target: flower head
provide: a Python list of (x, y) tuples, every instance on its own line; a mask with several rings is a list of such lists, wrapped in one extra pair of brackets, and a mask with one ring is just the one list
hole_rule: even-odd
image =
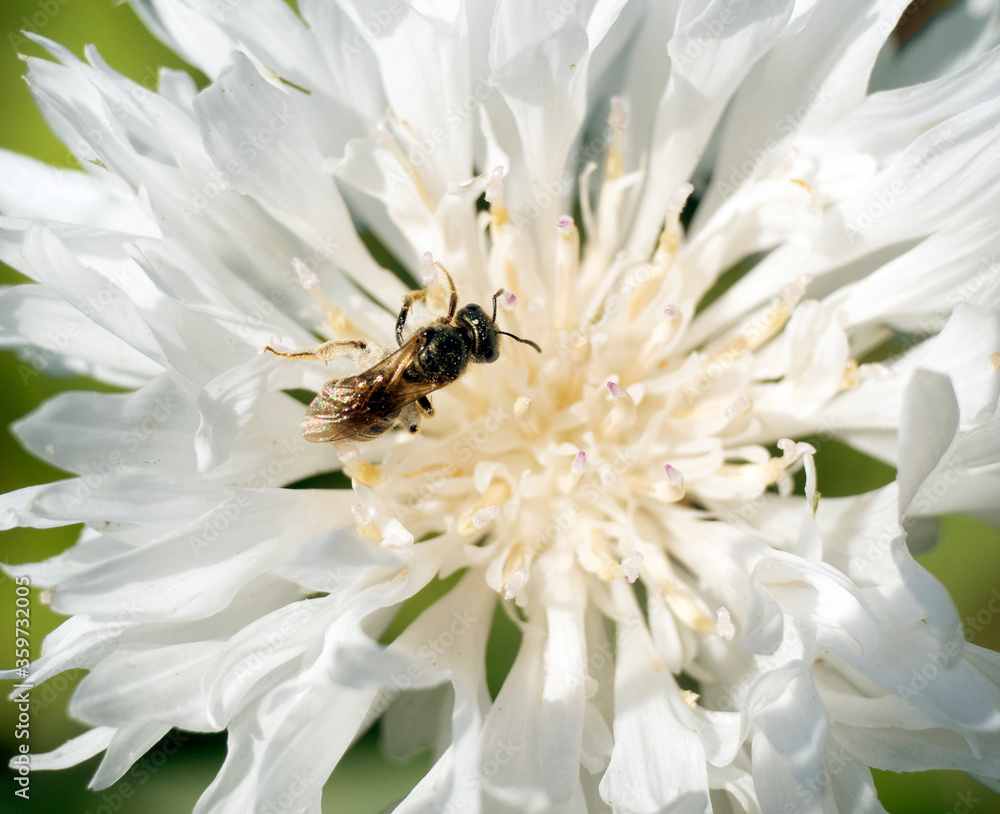
[[(85, 524), (78, 545), (51, 561), (8, 569), (51, 591), (52, 608), (69, 616), (32, 668), (35, 682), (72, 667), (88, 667), (71, 711), (96, 728), (35, 765), (62, 765), (106, 752), (93, 785), (107, 787), (171, 727), (230, 733), (227, 759), (199, 811), (315, 811), (324, 781), (356, 736), (384, 715), (394, 721), (388, 748), (433, 747), (435, 764), (397, 811), (766, 811), (876, 808), (869, 766), (897, 770), (944, 766), (1000, 778), (1000, 657), (965, 641), (951, 600), (910, 555), (940, 512), (963, 511), (996, 520), (1000, 324), (996, 229), (999, 53), (981, 38), (912, 87), (868, 93), (872, 70), (901, 4), (741, 3), (321, 3), (204, 9), (182, 2), (135, 3), (152, 27), (212, 80), (201, 92), (185, 74), (163, 71), (157, 93), (131, 83), (90, 53), (88, 64), (39, 37), (56, 61), (29, 59), (29, 84), (85, 171), (60, 173), (5, 153), (5, 172), (30, 180), (30, 194), (8, 196), (2, 257), (37, 282), (0, 293), (7, 344), (31, 346), (62, 325), (79, 338), (57, 355), (60, 365), (126, 388), (125, 394), (65, 393), (16, 425), (25, 446), (75, 477), (3, 497), (6, 525)], [(411, 353), (425, 327), (453, 310), (449, 277), (460, 301), (494, 312), (500, 355), (426, 388), (438, 358)], [(897, 480), (872, 493), (821, 498), (815, 437), (834, 436), (897, 467)], [(508, 615), (522, 636), (515, 660), (495, 699), (488, 692), (484, 657), (495, 613)], [(370, 433), (310, 444), (356, 406), (375, 365), (391, 390), (407, 382), (409, 398), (367, 400)], [(440, 576), (455, 583), (400, 632), (386, 635), (395, 613)], [(409, 693), (444, 688), (431, 705), (408, 703)], [(299, 390), (322, 394), (303, 423)], [(912, 338), (909, 349), (886, 355), (893, 332)]]

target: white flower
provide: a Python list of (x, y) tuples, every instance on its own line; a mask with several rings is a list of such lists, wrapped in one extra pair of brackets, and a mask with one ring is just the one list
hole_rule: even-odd
[[(300, 18), (277, 0), (235, 4), (135, 0), (150, 26), (212, 80), (200, 93), (187, 75), (164, 70), (156, 93), (123, 79), (89, 50), (88, 64), (39, 37), (56, 61), (30, 59), (28, 79), (49, 121), (85, 169), (61, 172), (5, 152), (1, 258), (38, 282), (0, 294), (3, 345), (46, 350), (51, 369), (77, 371), (128, 389), (124, 394), (64, 393), (15, 426), (30, 451), (76, 476), (0, 499), (4, 526), (85, 524), (77, 546), (46, 562), (7, 569), (50, 591), (52, 608), (71, 617), (48, 638), (30, 680), (85, 666), (70, 712), (95, 728), (33, 764), (55, 769), (106, 752), (92, 784), (106, 788), (171, 728), (229, 732), (228, 758), (197, 811), (318, 811), (322, 785), (354, 738), (384, 713), (390, 753), (432, 747), (435, 765), (396, 811), (703, 812), (880, 811), (868, 766), (898, 771), (946, 766), (1000, 779), (1000, 656), (964, 641), (954, 605), (907, 550), (933, 541), (933, 516), (956, 511), (1000, 521), (1000, 273), (1000, 54), (996, 50), (998, 8), (969, 3), (951, 60), (884, 56), (874, 82), (926, 82), (869, 94), (871, 70), (906, 2), (418, 2), (299, 1)], [(322, 339), (362, 338), (390, 348), (402, 294), (430, 283), (430, 297), (408, 317), (407, 332), (442, 313), (445, 287), (427, 252), (454, 277), (462, 302), (488, 304), (500, 287), (499, 328), (539, 344), (544, 353), (502, 337), (501, 356), (433, 394), (436, 413), (415, 437), (399, 430), (358, 445), (307, 444), (297, 432), (304, 406), (286, 393), (358, 372), (349, 361), (281, 360), (262, 349), (310, 349)], [(875, 492), (829, 500), (818, 493), (813, 436), (835, 436), (897, 467), (897, 480)], [(514, 664), (495, 700), (486, 689), (485, 653), (494, 613), (507, 613), (523, 634)], [(386, 646), (379, 641), (401, 604), (449, 574), (458, 580)], [(911, 48), (936, 55), (957, 27), (942, 21)], [(354, 488), (285, 488), (339, 470)], [(909, 337), (909, 348), (886, 355), (892, 336)], [(412, 281), (385, 269), (393, 255)]]

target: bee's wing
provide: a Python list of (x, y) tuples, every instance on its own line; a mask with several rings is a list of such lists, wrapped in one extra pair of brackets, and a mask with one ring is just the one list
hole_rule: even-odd
[(403, 374), (412, 363), (417, 351), (417, 345), (412, 339), (394, 353), (357, 375), (329, 381), (310, 405), (301, 426), (302, 433), (306, 440), (313, 442), (332, 442), (375, 437), (389, 430), (403, 407), (443, 386), (448, 382), (414, 382), (404, 379)]

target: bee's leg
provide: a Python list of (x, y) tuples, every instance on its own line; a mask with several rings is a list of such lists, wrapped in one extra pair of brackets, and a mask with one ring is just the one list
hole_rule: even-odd
[(418, 409), (427, 417), (433, 417), (434, 413), (434, 409), (429, 397), (425, 396), (421, 396), (416, 402)]
[(373, 361), (377, 361), (384, 357), (384, 353), (381, 348), (370, 343), (360, 340), (333, 340), (324, 343), (310, 351), (302, 351), (280, 352), (268, 346), (264, 349), (282, 358), (317, 360), (327, 363), (334, 359), (349, 355), (353, 355), (362, 360), (366, 360), (366, 357), (375, 356)]
[(403, 339), (402, 334), (405, 323), (413, 304), (425, 298), (427, 294), (427, 286), (421, 290), (407, 293), (403, 297), (403, 304), (398, 316), (395, 328), (395, 335), (399, 346), (402, 347), (403, 343)]
[(399, 415), (399, 423), (411, 434), (415, 434), (419, 432), (421, 420), (421, 412), (416, 402), (412, 402), (403, 407)]

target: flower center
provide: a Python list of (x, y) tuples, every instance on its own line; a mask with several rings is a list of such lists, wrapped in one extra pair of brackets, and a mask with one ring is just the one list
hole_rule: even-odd
[[(686, 183), (670, 198), (657, 248), (646, 262), (629, 261), (619, 254), (619, 210), (624, 192), (633, 181), (622, 175), (620, 148), (625, 122), (620, 104), (613, 101), (604, 179), (595, 205), (583, 204), (588, 237), (581, 252), (581, 234), (570, 216), (558, 217), (550, 242), (552, 263), (547, 283), (535, 290), (519, 290), (515, 246), (520, 237), (504, 205), (502, 168), (479, 180), (489, 206), (490, 267), (504, 269), (505, 287), (516, 292), (501, 299), (497, 321), (503, 329), (539, 343), (543, 354), (505, 338), (498, 363), (471, 366), (461, 379), (434, 395), (437, 414), (416, 438), (401, 438), (378, 465), (347, 460), (344, 467), (357, 485), (360, 501), (356, 515), (363, 533), (389, 544), (407, 544), (444, 533), (452, 536), (467, 565), (485, 564), (488, 584), (505, 598), (529, 603), (537, 569), (576, 567), (605, 580), (654, 580), (672, 603), (676, 615), (698, 630), (715, 630), (716, 624), (678, 576), (678, 561), (693, 570), (685, 557), (683, 536), (695, 521), (732, 511), (734, 505), (759, 498), (772, 484), (789, 490), (791, 469), (814, 450), (808, 445), (781, 441), (778, 456), (752, 440), (760, 423), (750, 396), (758, 376), (754, 353), (784, 328), (810, 281), (805, 276), (779, 290), (772, 301), (739, 325), (716, 338), (692, 335), (693, 314), (704, 291), (693, 282), (707, 277), (704, 257), (684, 244), (679, 216), (693, 188)], [(400, 154), (397, 158), (418, 191), (427, 189), (415, 167)], [(397, 155), (383, 128), (375, 143)]]

